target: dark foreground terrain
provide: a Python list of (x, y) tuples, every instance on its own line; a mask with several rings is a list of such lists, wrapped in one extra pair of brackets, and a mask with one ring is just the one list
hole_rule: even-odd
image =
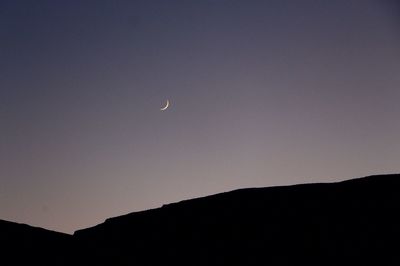
[(280, 187), (243, 189), (196, 199), (165, 205), (159, 208), (108, 219), (102, 224), (86, 229), (77, 231), (73, 236), (8, 222), (0, 221), (0, 265), (199, 265), (203, 266), (210, 265), (400, 265), (400, 207), (400, 175), (381, 175), (328, 184), (310, 184)]

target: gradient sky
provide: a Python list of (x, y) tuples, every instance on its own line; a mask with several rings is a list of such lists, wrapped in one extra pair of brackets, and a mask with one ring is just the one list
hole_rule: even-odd
[[(373, 174), (400, 172), (400, 4), (394, 0), (307, 0), (237, 1), (233, 0), (85, 1), (32, 1), (0, 0), (0, 218), (70, 233), (77, 229), (94, 225), (109, 217), (160, 206), (165, 203), (241, 188), (316, 182), (329, 182)], [(168, 98), (172, 103), (164, 113), (159, 110)]]

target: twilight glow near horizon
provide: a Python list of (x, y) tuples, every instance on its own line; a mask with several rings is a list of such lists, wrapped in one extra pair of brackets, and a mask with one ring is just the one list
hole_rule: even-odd
[[(135, 1), (20, 1), (2, 0), (0, 7), (0, 218), (68, 233), (103, 222), (106, 218), (160, 206), (167, 203), (248, 187), (258, 187), (317, 182), (330, 182), (369, 175), (400, 172), (400, 3), (392, 0), (288, 0), (254, 1), (249, 0)], [(167, 110), (161, 111), (168, 99), (171, 103)]]

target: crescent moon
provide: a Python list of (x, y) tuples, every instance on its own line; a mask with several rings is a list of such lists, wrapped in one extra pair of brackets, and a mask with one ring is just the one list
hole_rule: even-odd
[(166, 105), (162, 108), (159, 110), (164, 111), (169, 107), (170, 104), (168, 99), (166, 102)]

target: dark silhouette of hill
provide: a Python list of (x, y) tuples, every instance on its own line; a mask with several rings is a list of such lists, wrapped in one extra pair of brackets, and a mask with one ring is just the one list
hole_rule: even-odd
[(74, 253), (73, 236), (26, 225), (0, 220), (0, 265), (71, 265), (72, 259)]
[(400, 175), (382, 175), (329, 184), (310, 184), (280, 187), (244, 189), (166, 205), (158, 209), (134, 213), (106, 220), (104, 223), (75, 233), (76, 238), (99, 251), (95, 256), (106, 264), (153, 265), (360, 265), (364, 264), (387, 265), (400, 265), (400, 220), (398, 216), (400, 212)]
[[(94, 227), (77, 231), (73, 236), (6, 222), (0, 222), (1, 243), (1, 252), (6, 258), (15, 257), (22, 264), (7, 262), (11, 265), (268, 265), (400, 265), (400, 220), (397, 216), (400, 212), (400, 175), (379, 175), (335, 183), (298, 185), (279, 187), (243, 189), (166, 205), (161, 208), (133, 213), (109, 219)], [(41, 260), (41, 264), (34, 264)]]

